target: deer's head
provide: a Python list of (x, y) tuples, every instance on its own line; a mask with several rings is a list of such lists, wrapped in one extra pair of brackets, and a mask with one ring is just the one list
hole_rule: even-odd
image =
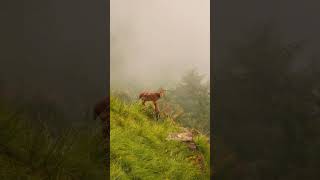
[(165, 89), (161, 88), (159, 90), (160, 97), (162, 97), (166, 94), (163, 93), (165, 93)]

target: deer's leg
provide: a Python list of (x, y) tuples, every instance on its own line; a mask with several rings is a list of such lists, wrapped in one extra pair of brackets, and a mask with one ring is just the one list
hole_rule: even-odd
[(102, 112), (99, 116), (102, 122), (103, 126), (103, 134), (104, 138), (108, 138), (110, 131), (109, 123), (108, 122), (109, 118), (108, 116), (108, 112)]
[(159, 119), (160, 113), (157, 103), (154, 101), (153, 103), (155, 108), (155, 112), (157, 120)]
[(105, 147), (104, 148), (106, 154), (105, 158), (106, 156), (106, 165), (110, 164), (109, 163), (109, 157), (108, 153), (109, 145), (110, 141), (109, 143), (110, 131), (110, 126), (108, 122), (109, 120), (109, 116), (108, 112), (103, 112), (99, 114), (99, 118), (101, 119), (103, 128), (102, 129), (103, 138), (105, 143)]
[(158, 110), (157, 104), (154, 100), (153, 103), (155, 112), (159, 111)]

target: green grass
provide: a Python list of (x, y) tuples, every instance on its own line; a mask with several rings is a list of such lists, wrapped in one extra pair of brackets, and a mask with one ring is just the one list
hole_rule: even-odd
[[(82, 128), (62, 130), (63, 134), (55, 135), (50, 134), (50, 128), (44, 122), (31, 120), (24, 114), (17, 113), (0, 103), (0, 179), (53, 180), (66, 180), (107, 179), (107, 175), (105, 164), (104, 143), (101, 132), (101, 125), (97, 120), (96, 124), (92, 124)], [(187, 179), (209, 179), (209, 166), (210, 152), (209, 145), (205, 136), (201, 135), (194, 138), (198, 149), (194, 152), (190, 151), (184, 143), (165, 140), (169, 133), (182, 131), (180, 125), (174, 123), (169, 119), (161, 119), (157, 122), (152, 115), (152, 110), (150, 107), (144, 110), (142, 106), (138, 104), (134, 104), (124, 103), (117, 99), (111, 97), (111, 119), (110, 156), (111, 160), (110, 169), (111, 179), (171, 179)], [(198, 163), (193, 160), (199, 157), (203, 157), (204, 162)]]
[(45, 123), (28, 120), (26, 115), (13, 113), (5, 106), (0, 106), (0, 179), (21, 180), (19, 179), (32, 180), (67, 180), (106, 179), (107, 174), (105, 170), (105, 155), (103, 147), (103, 142), (100, 125), (98, 123), (90, 127), (78, 129), (65, 129), (61, 134), (54, 136), (49, 132), (50, 128), (46, 127)]
[[(110, 134), (110, 161), (111, 179), (117, 180), (134, 179), (136, 180), (141, 179), (171, 179), (183, 180), (194, 179), (209, 179), (210, 175), (209, 169), (210, 153), (208, 138), (203, 135), (199, 135), (194, 138), (198, 149), (193, 153), (184, 143), (175, 141), (167, 141), (166, 138), (169, 133), (181, 131), (181, 127), (177, 124), (173, 123), (170, 119), (161, 119), (158, 121), (152, 117), (152, 111), (151, 106), (145, 109), (140, 105), (136, 103), (125, 103), (116, 98), (112, 97), (110, 104), (111, 131)], [(198, 156), (203, 158), (202, 164), (194, 161)]]

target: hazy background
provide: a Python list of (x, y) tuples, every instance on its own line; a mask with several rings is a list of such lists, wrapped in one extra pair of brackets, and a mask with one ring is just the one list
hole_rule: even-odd
[(139, 0), (135, 1), (127, 0), (111, 0), (110, 5), (111, 47), (111, 87), (126, 86), (129, 84), (143, 84), (143, 87), (148, 87), (157, 88), (160, 86), (168, 87), (170, 83), (178, 80), (187, 69), (193, 68), (197, 68), (200, 73), (205, 74), (209, 80), (210, 64), (210, 0)]
[(107, 1), (67, 0), (51, 0), (11, 1), (1, 1), (0, 12), (1, 25), (0, 32), (0, 165), (0, 179), (45, 179), (49, 177), (56, 179), (107, 179), (108, 171), (105, 160), (106, 155), (105, 140), (102, 136), (100, 120), (93, 120), (93, 109), (96, 102), (106, 96), (108, 90), (109, 50), (108, 44), (109, 40), (108, 14)]
[[(319, 1), (277, 0), (266, 1), (262, 0), (245, 0), (241, 1), (229, 0), (214, 1), (213, 11), (213, 48), (212, 52), (214, 63), (212, 71), (214, 75), (215, 91), (213, 99), (213, 122), (215, 141), (213, 145), (215, 150), (214, 157), (215, 178), (224, 180), (235, 179), (279, 179), (283, 180), (292, 179), (319, 179), (320, 174), (317, 170), (320, 160), (318, 153), (320, 136), (318, 132), (319, 126), (319, 99), (311, 92), (319, 90), (319, 42), (320, 38), (319, 33), (320, 27), (319, 20)], [(300, 42), (297, 47), (290, 50), (292, 42)], [(291, 53), (282, 56), (282, 50), (288, 48)]]
[(65, 115), (67, 120), (61, 120), (60, 125), (62, 126), (67, 124), (71, 121), (78, 121), (88, 111), (92, 109), (94, 104), (101, 98), (107, 94), (108, 77), (109, 73), (108, 52), (109, 48), (107, 45), (109, 34), (107, 26), (107, 14), (106, 2), (90, 2), (83, 0), (70, 0), (66, 1), (60, 0), (36, 0), (31, 2), (18, 4), (9, 2), (5, 4), (6, 10), (2, 11), (4, 19), (1, 30), (3, 48), (1, 48), (0, 67), (0, 99), (7, 98), (13, 104), (19, 106), (23, 103), (27, 107), (35, 106), (32, 111), (36, 112), (47, 106), (56, 106), (50, 110), (54, 112), (58, 111)]

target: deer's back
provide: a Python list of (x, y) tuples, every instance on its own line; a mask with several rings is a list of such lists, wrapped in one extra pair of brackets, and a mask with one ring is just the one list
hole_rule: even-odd
[(103, 113), (108, 113), (109, 111), (109, 98), (107, 97), (105, 97), (97, 103), (96, 104), (94, 108), (95, 118), (98, 116), (99, 116)]
[(156, 101), (160, 98), (160, 94), (156, 92), (142, 92), (141, 94), (140, 92), (139, 98), (146, 101)]

